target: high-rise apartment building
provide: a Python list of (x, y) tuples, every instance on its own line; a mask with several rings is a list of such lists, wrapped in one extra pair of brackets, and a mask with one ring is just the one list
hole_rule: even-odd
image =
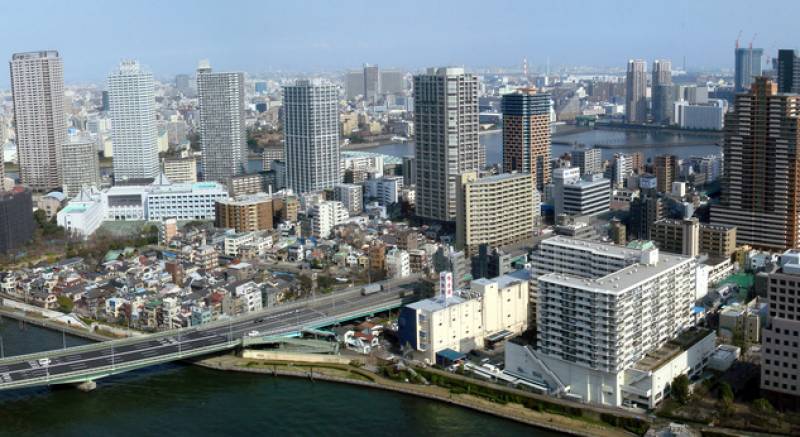
[[(649, 406), (661, 400), (663, 387), (675, 376), (648, 380), (649, 373), (675, 356), (676, 352), (688, 349), (704, 338), (708, 347), (688, 367), (693, 367), (713, 352), (715, 339), (700, 331), (681, 341), (676, 340), (690, 328), (696, 284), (696, 263), (693, 258), (664, 254), (654, 247), (635, 249), (562, 237), (555, 237), (542, 241), (532, 259), (533, 275), (536, 279), (537, 343), (535, 351), (529, 347), (520, 355), (512, 349), (506, 351), (506, 368), (529, 380), (534, 373), (553, 392), (568, 392), (586, 401), (618, 406), (628, 399)], [(647, 354), (658, 351), (665, 346), (664, 353)], [(683, 372), (687, 365), (683, 364), (677, 371)]]
[(663, 193), (667, 193), (671, 191), (672, 184), (676, 179), (678, 172), (678, 168), (677, 157), (673, 155), (660, 155), (655, 157), (653, 166), (657, 182), (657, 191)]
[(654, 222), (661, 219), (665, 216), (663, 201), (655, 195), (645, 193), (642, 195), (632, 200), (630, 206), (628, 229), (628, 235), (630, 239), (650, 239), (651, 231)]
[(503, 129), (503, 169), (504, 173), (522, 172), (531, 174), (539, 191), (543, 192), (545, 186), (549, 184), (551, 179), (550, 170), (551, 139), (550, 122), (551, 99), (549, 94), (537, 92), (535, 88), (525, 88), (513, 93), (506, 94), (502, 97)]
[(570, 162), (572, 167), (580, 168), (581, 174), (595, 174), (603, 172), (602, 165), (601, 149), (595, 148), (585, 149), (587, 148), (576, 148), (570, 152), (571, 158)]
[(776, 250), (798, 247), (800, 243), (800, 224), (797, 217), (800, 212), (800, 156), (797, 149), (800, 144), (800, 96), (793, 94), (778, 93), (776, 83), (764, 77), (758, 77), (752, 85), (750, 92), (737, 94), (732, 111), (726, 115), (723, 146), (724, 160), (720, 203), (711, 207), (711, 223), (737, 226), (737, 244), (747, 244), (760, 248)]
[(347, 210), (341, 202), (337, 201), (323, 201), (314, 207), (312, 221), (312, 235), (316, 237), (325, 239), (330, 238), (334, 227), (346, 221), (349, 217)]
[(69, 197), (74, 197), (78, 195), (84, 187), (91, 187), (100, 188), (101, 183), (99, 165), (97, 146), (95, 140), (89, 136), (75, 135), (69, 137), (63, 145), (61, 153), (62, 161), (63, 191)]
[(626, 121), (629, 123), (643, 123), (647, 121), (647, 106), (646, 91), (647, 87), (646, 64), (644, 60), (629, 60), (627, 65), (626, 84), (626, 103), (625, 107), (626, 115)]
[(240, 72), (212, 72), (207, 60), (198, 67), (197, 76), (198, 101), (200, 114), (199, 125), (204, 180), (227, 183), (231, 177), (244, 173), (247, 161), (246, 131), (244, 109), (244, 74)]
[(113, 161), (114, 177), (116, 181), (131, 179), (155, 179), (159, 173), (158, 145), (155, 106), (154, 83), (152, 74), (142, 69), (137, 61), (127, 60), (120, 63), (119, 68), (108, 76), (108, 84), (112, 125)]
[(653, 121), (660, 123), (669, 123), (672, 117), (674, 98), (674, 88), (672, 82), (671, 61), (667, 60), (655, 60), (653, 64), (651, 88), (652, 112)]
[(750, 86), (756, 77), (762, 75), (762, 63), (763, 49), (759, 48), (735, 48), (735, 68), (734, 83), (736, 92), (744, 92), (750, 89)]
[(467, 257), (477, 255), (480, 244), (488, 244), (492, 247), (499, 247), (516, 244), (532, 238), (539, 213), (540, 204), (538, 192), (534, 188), (532, 180), (527, 173), (507, 173), (479, 178), (476, 171), (463, 172), (460, 178), (457, 199), (456, 230), (456, 250), (464, 250)]
[(298, 193), (318, 191), (330, 189), (341, 180), (338, 114), (338, 92), (333, 84), (317, 80), (298, 80), (294, 85), (284, 86), (284, 116), (285, 156), (287, 168), (287, 186)]
[(341, 202), (345, 206), (350, 216), (355, 216), (361, 214), (363, 211), (363, 186), (355, 184), (346, 184), (342, 183), (334, 186), (334, 200)]
[(21, 182), (35, 191), (45, 192), (60, 187), (62, 182), (60, 149), (66, 140), (66, 123), (64, 107), (63, 61), (56, 50), (12, 54), (10, 65), (12, 92), (13, 96), (16, 140)]
[(800, 346), (798, 346), (800, 327), (800, 278), (800, 253), (795, 250), (789, 250), (780, 257), (780, 269), (768, 274), (767, 290), (768, 310), (766, 326), (762, 331), (761, 354), (761, 388), (768, 391), (800, 398)]
[(273, 201), (272, 196), (262, 193), (257, 195), (243, 196), (231, 199), (218, 200), (215, 205), (215, 227), (222, 228), (232, 228), (239, 232), (248, 232), (264, 230), (269, 230), (273, 228)]
[(795, 93), (800, 93), (800, 57), (795, 50), (785, 49), (781, 49), (778, 53), (778, 92)]
[(482, 169), (484, 156), (479, 142), (478, 77), (465, 73), (463, 68), (442, 68), (430, 68), (426, 73), (414, 77), (414, 122), (416, 133), (415, 157), (417, 166), (416, 177), (416, 214), (420, 217), (445, 222), (455, 222), (457, 179), (461, 172)]

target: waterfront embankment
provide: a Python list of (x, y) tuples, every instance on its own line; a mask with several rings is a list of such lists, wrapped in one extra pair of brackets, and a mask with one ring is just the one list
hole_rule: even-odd
[(216, 356), (195, 361), (195, 364), (207, 368), (223, 371), (253, 373), (266, 375), (299, 378), (349, 384), (372, 389), (386, 390), (436, 401), (473, 410), (548, 430), (579, 436), (631, 436), (636, 434), (590, 417), (574, 417), (549, 412), (545, 409), (530, 408), (514, 402), (497, 403), (469, 393), (459, 393), (447, 388), (436, 385), (413, 384), (389, 379), (363, 367), (357, 359), (350, 365), (313, 362), (306, 362), (299, 353), (294, 361), (274, 361), (243, 358), (231, 355)]

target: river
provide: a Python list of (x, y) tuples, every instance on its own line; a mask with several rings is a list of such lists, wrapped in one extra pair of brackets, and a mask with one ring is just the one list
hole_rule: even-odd
[[(27, 389), (0, 393), (0, 435), (19, 436), (59, 435), (73, 436), (116, 435), (122, 436), (175, 435), (242, 435), (369, 435), (392, 436), (419, 435), (449, 435), (472, 436), (486, 435), (555, 437), (557, 434), (453, 406), (401, 394), (333, 383), (238, 373), (227, 373), (181, 364), (168, 364), (100, 380), (96, 391), (85, 393), (71, 387)], [(17, 321), (0, 318), (0, 332), (6, 356), (62, 347), (62, 334), (26, 324), (23, 330)], [(87, 340), (66, 336), (67, 345), (86, 344)]]
[[(714, 137), (702, 134), (689, 133), (651, 132), (596, 129), (562, 135), (555, 135), (552, 140), (558, 143), (576, 143), (592, 146), (598, 144), (609, 146), (602, 149), (602, 159), (610, 159), (616, 153), (631, 153), (635, 151), (643, 151), (647, 159), (664, 154), (673, 154), (681, 158), (687, 158), (693, 156), (702, 156), (721, 153), (721, 148), (715, 144), (719, 140)], [(479, 139), (486, 149), (486, 162), (489, 165), (502, 163), (502, 131), (497, 131), (482, 134)], [(359, 150), (397, 156), (414, 156), (414, 142), (387, 144)], [(569, 151), (573, 147), (569, 145), (553, 144), (551, 152), (553, 157), (559, 156)], [(633, 144), (668, 144), (669, 146), (633, 148), (623, 146)], [(612, 147), (618, 144), (622, 147)]]

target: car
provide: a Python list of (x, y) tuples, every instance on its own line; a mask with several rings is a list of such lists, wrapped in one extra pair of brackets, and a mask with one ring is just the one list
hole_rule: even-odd
[(248, 332), (247, 336), (250, 337), (256, 337), (260, 335), (260, 332), (255, 330), (253, 331)]
[(52, 361), (48, 358), (42, 358), (37, 361), (40, 366), (48, 366), (51, 362)]

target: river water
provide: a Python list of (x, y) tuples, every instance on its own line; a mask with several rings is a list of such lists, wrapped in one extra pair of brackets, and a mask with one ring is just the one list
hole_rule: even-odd
[[(479, 436), (484, 435), (555, 437), (557, 434), (464, 409), (410, 396), (340, 384), (258, 375), (222, 372), (180, 364), (168, 364), (99, 380), (97, 389), (89, 394), (70, 387), (40, 388), (0, 392), (0, 436), (93, 436), (108, 435), (123, 436), (232, 435), (237, 436), (268, 435), (272, 436), (295, 435), (324, 436), (378, 435), (382, 436), (439, 435)], [(23, 330), (18, 322), (3, 318), (0, 331), (6, 356), (62, 347), (62, 334), (26, 324)], [(67, 345), (85, 344), (87, 340), (66, 336)]]
[[(583, 144), (590, 147), (599, 144), (606, 146), (602, 150), (602, 159), (610, 159), (616, 153), (631, 153), (637, 151), (643, 151), (646, 158), (652, 158), (658, 155), (671, 154), (684, 158), (721, 153), (721, 148), (715, 144), (719, 140), (715, 137), (701, 134), (690, 133), (648, 132), (617, 130), (605, 130), (598, 129), (553, 136), (553, 141), (557, 143), (574, 143)], [(486, 149), (486, 162), (489, 165), (502, 163), (502, 131), (496, 131), (482, 134), (479, 139)], [(360, 150), (401, 157), (414, 155), (414, 146), (413, 142), (401, 144), (387, 144)], [(553, 144), (551, 151), (553, 157), (559, 156), (569, 151), (572, 145)], [(629, 145), (642, 145), (642, 147), (629, 147)], [(660, 147), (647, 147), (656, 144)], [(621, 147), (612, 147), (617, 144)]]

